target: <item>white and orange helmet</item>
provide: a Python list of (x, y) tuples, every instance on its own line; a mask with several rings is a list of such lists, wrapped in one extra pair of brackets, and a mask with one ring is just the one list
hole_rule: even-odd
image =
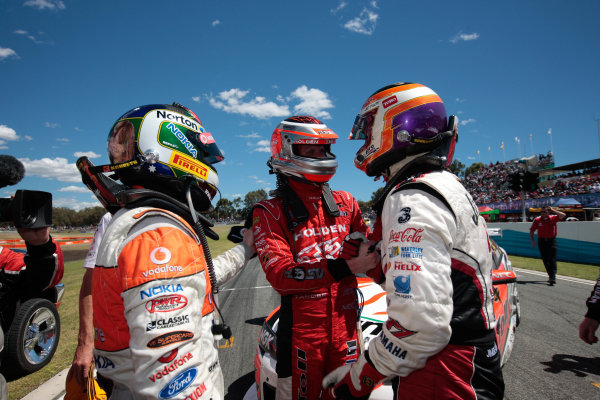
[[(331, 151), (331, 144), (336, 142), (338, 135), (319, 120), (311, 116), (293, 116), (282, 121), (273, 132), (271, 139), (271, 158), (269, 162), (274, 172), (299, 178), (306, 181), (320, 183), (329, 181), (335, 173), (337, 168), (337, 158)], [(297, 145), (318, 144), (326, 146), (326, 158), (317, 158), (298, 156)]]
[(380, 176), (385, 169), (409, 156), (428, 153), (437, 158), (443, 166), (448, 166), (452, 161), (455, 144), (458, 138), (457, 125), (458, 119), (454, 116), (448, 117), (442, 100), (432, 89), (418, 83), (397, 83), (383, 87), (370, 96), (364, 104), (355, 121), (349, 139), (365, 140), (364, 145), (358, 150), (354, 161), (355, 165), (369, 176)]

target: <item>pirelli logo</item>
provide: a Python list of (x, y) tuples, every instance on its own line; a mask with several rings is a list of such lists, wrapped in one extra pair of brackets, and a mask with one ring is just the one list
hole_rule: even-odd
[(182, 155), (175, 153), (171, 157), (170, 163), (180, 168), (204, 179), (207, 180), (209, 171), (207, 167), (203, 164), (198, 161)]

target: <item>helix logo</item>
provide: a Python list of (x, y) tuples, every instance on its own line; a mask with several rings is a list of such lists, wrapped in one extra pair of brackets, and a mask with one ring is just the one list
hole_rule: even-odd
[(162, 247), (158, 247), (151, 252), (150, 256), (150, 260), (154, 263), (159, 265), (168, 263), (171, 259), (171, 252), (166, 248)]

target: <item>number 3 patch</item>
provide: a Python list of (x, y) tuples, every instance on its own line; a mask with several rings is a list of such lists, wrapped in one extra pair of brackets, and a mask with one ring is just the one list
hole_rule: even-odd
[(400, 215), (398, 219), (398, 223), (403, 224), (401, 223), (405, 223), (410, 220), (411, 216), (410, 217), (411, 208), (409, 207), (405, 207), (400, 210)]

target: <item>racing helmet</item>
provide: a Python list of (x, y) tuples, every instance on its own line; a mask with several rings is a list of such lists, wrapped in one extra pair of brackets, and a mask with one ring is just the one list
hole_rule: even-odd
[(397, 83), (380, 88), (367, 99), (355, 120), (349, 139), (359, 139), (365, 141), (364, 145), (358, 150), (354, 161), (355, 165), (369, 176), (379, 176), (390, 166), (413, 155), (426, 154), (436, 159), (446, 168), (452, 161), (455, 143), (458, 139), (457, 125), (458, 119), (454, 116), (448, 117), (442, 100), (432, 89), (418, 83)]
[(186, 188), (191, 185), (192, 200), (199, 211), (207, 210), (218, 189), (218, 176), (213, 164), (225, 159), (211, 134), (205, 130), (199, 118), (189, 109), (177, 103), (171, 105), (163, 104), (154, 104), (137, 107), (125, 113), (113, 125), (108, 136), (108, 151), (111, 164), (110, 168), (124, 184), (133, 187), (140, 187), (164, 193), (181, 201), (185, 201)]
[[(274, 172), (311, 182), (320, 183), (329, 181), (335, 173), (337, 168), (337, 158), (331, 151), (331, 144), (335, 143), (338, 136), (321, 121), (311, 116), (293, 116), (281, 122), (273, 132), (270, 143), (271, 153), (269, 164)], [(306, 157), (299, 154), (299, 148), (303, 145), (325, 145), (325, 156), (321, 158)]]

